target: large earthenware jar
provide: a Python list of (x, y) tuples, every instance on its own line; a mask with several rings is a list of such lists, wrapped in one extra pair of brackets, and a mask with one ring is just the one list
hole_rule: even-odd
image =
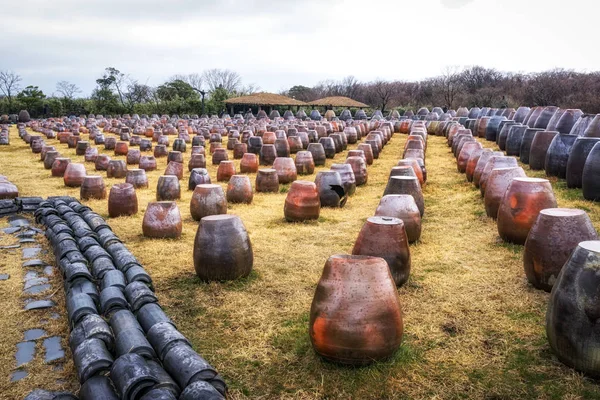
[(582, 180), (584, 167), (588, 156), (595, 144), (600, 142), (600, 138), (596, 138), (578, 137), (570, 151), (567, 166), (566, 179), (568, 188), (582, 188)]
[(204, 154), (192, 154), (188, 163), (188, 171), (190, 171), (195, 168), (206, 168), (206, 159)]
[(65, 186), (72, 187), (80, 187), (86, 175), (86, 172), (84, 164), (78, 163), (69, 163), (66, 168), (63, 177)]
[(131, 183), (135, 188), (148, 188), (148, 181), (147, 176), (145, 170), (141, 169), (131, 169), (127, 171), (126, 180), (127, 183)]
[(356, 186), (361, 186), (366, 184), (368, 180), (367, 164), (364, 157), (358, 156), (351, 156), (346, 159), (345, 163), (350, 166), (354, 175)]
[(486, 165), (491, 158), (497, 156), (501, 156), (505, 155), (501, 152), (483, 152), (479, 158), (474, 171), (473, 176), (473, 182), (478, 189), (480, 186), (480, 180)]
[(219, 149), (215, 149), (214, 153), (212, 155), (212, 164), (214, 165), (218, 165), (223, 161), (229, 160), (228, 159), (228, 153), (226, 149), (222, 148), (217, 148)]
[(261, 137), (257, 136), (253, 136), (249, 138), (248, 139), (248, 148), (247, 146), (248, 152), (258, 155), (259, 155), (263, 144), (263, 141)]
[(324, 148), (322, 144), (320, 143), (310, 143), (307, 148), (307, 151), (311, 153), (314, 163), (315, 166), (321, 166), (325, 165), (326, 161), (326, 156)]
[(497, 224), (499, 235), (504, 241), (523, 245), (525, 242), (531, 228), (537, 219), (540, 211), (547, 208), (557, 208), (557, 203), (550, 182), (546, 179), (522, 177), (524, 178), (514, 178), (509, 185), (501, 201), (497, 217)]
[(390, 357), (396, 352), (401, 343), (403, 331), (403, 323), (400, 303), (395, 285), (385, 260), (378, 257), (362, 256), (334, 255), (327, 260), (313, 299), (310, 315), (309, 334), (314, 351), (327, 360), (348, 365), (364, 365)]
[(403, 221), (406, 234), (409, 243), (417, 242), (421, 235), (421, 215), (412, 195), (384, 195), (381, 199), (375, 213), (375, 216), (381, 216), (397, 218)]
[(592, 149), (588, 155), (584, 167), (582, 177), (582, 189), (583, 197), (588, 200), (596, 201), (600, 200), (600, 144), (596, 144)]
[(85, 155), (85, 153), (87, 149), (89, 146), (89, 142), (87, 141), (79, 141), (76, 145), (76, 155), (80, 156)]
[(47, 169), (51, 169), (55, 159), (60, 157), (60, 155), (58, 151), (48, 151), (44, 159), (44, 168)]
[(124, 160), (110, 160), (108, 164), (107, 171), (107, 178), (126, 178), (127, 168), (126, 164)]
[(225, 194), (221, 186), (217, 184), (199, 184), (194, 189), (190, 203), (190, 212), (193, 219), (197, 221), (206, 216), (222, 214), (227, 214), (227, 202)]
[(340, 207), (342, 199), (336, 188), (343, 190), (342, 180), (340, 174), (336, 171), (321, 171), (316, 175), (315, 182), (319, 193), (320, 201), (322, 207)]
[(283, 184), (287, 184), (292, 182), (297, 179), (297, 172), (295, 164), (293, 159), (289, 157), (277, 157), (273, 164), (273, 168), (277, 171), (279, 183)]
[(304, 181), (295, 181), (292, 184), (287, 194), (284, 206), (284, 215), (286, 220), (290, 222), (297, 222), (318, 219), (320, 212), (320, 200), (316, 185), (312, 182)]
[(95, 162), (95, 169), (98, 171), (107, 171), (109, 163), (110, 163), (111, 159), (108, 155), (103, 154), (99, 154), (96, 159)]
[(491, 157), (485, 167), (480, 180), (480, 190), (482, 197), (485, 195), (487, 182), (488, 179), (493, 170), (497, 168), (501, 168), (518, 167), (518, 163), (515, 157), (495, 156), (497, 157)]
[(600, 114), (596, 114), (596, 115), (592, 117), (584, 131), (583, 136), (588, 137), (600, 137)]
[(566, 109), (560, 118), (557, 122), (555, 126), (549, 126), (549, 130), (555, 130), (561, 133), (570, 133), (572, 129), (575, 124), (583, 114), (582, 110), (576, 109)]
[(138, 212), (138, 202), (135, 188), (130, 183), (120, 183), (112, 186), (109, 193), (108, 204), (108, 212), (110, 217), (114, 217), (134, 215)]
[(274, 144), (264, 144), (261, 148), (260, 157), (259, 157), (261, 165), (272, 165), (275, 160), (277, 157), (277, 152), (275, 148)]
[(157, 166), (156, 160), (154, 156), (140, 156), (139, 168), (144, 170), (147, 171), (152, 171), (156, 170)]
[(167, 162), (175, 162), (182, 163), (184, 162), (183, 155), (181, 152), (177, 151), (169, 151), (167, 157)]
[(379, 257), (383, 258), (387, 263), (396, 286), (402, 286), (408, 279), (410, 271), (411, 262), (410, 253), (407, 236), (403, 221), (397, 218), (383, 216), (375, 216), (367, 219), (360, 232), (356, 240), (352, 253), (354, 255), (361, 255)]
[(85, 151), (84, 157), (84, 161), (87, 162), (95, 162), (95, 161), (98, 156), (99, 152), (98, 153), (98, 148), (94, 147), (88, 147)]
[(82, 200), (97, 199), (102, 199), (106, 198), (106, 190), (104, 182), (102, 176), (94, 176), (90, 175), (84, 177), (83, 181), (80, 188), (80, 197)]
[(188, 183), (188, 190), (195, 190), (196, 185), (203, 184), (210, 184), (211, 182), (210, 176), (208, 172), (205, 168), (195, 168), (191, 171)]
[(389, 178), (384, 194), (385, 195), (399, 194), (402, 195), (412, 195), (422, 217), (424, 213), (424, 201), (421, 187), (417, 178), (406, 176), (393, 176)]
[(336, 171), (339, 173), (342, 180), (342, 185), (346, 194), (350, 196), (354, 194), (356, 190), (357, 183), (353, 171), (352, 166), (348, 164), (332, 164), (330, 168), (332, 171)]
[(277, 171), (274, 169), (259, 169), (256, 178), (255, 186), (257, 192), (270, 193), (279, 193), (279, 183)]
[(233, 280), (249, 276), (253, 266), (253, 253), (251, 243), (247, 232), (240, 218), (234, 215), (214, 215), (202, 218), (198, 227), (195, 239), (193, 257), (196, 274), (203, 281), (218, 281)]
[(129, 149), (128, 144), (127, 142), (120, 141), (116, 143), (114, 150), (114, 154), (118, 156), (126, 156)]
[(130, 149), (127, 153), (126, 161), (128, 165), (140, 164), (139, 163), (141, 157), (141, 153), (139, 149)]
[(520, 156), (520, 151), (524, 136), (527, 127), (523, 126), (518, 126), (509, 130), (506, 140), (505, 147), (505, 151), (507, 156)]
[(505, 151), (506, 149), (506, 142), (511, 129), (516, 126), (518, 127), (522, 127), (524, 126), (513, 121), (507, 121), (503, 126), (499, 133), (497, 137), (497, 143), (501, 151)]
[(546, 156), (549, 148), (555, 136), (559, 133), (555, 131), (540, 131), (536, 133), (532, 142), (529, 157), (529, 165), (532, 170), (542, 170), (545, 168)]
[(51, 170), (52, 176), (57, 177), (63, 177), (68, 166), (71, 162), (70, 158), (56, 157), (52, 165)]
[(417, 178), (416, 177), (416, 175), (412, 167), (408, 166), (394, 166), (390, 171), (390, 175), (389, 173), (388, 179), (393, 176), (409, 176)]
[(248, 152), (247, 151), (247, 144), (243, 143), (236, 143), (233, 149), (233, 153), (234, 159), (242, 159), (243, 155)]
[(174, 176), (178, 178), (177, 179), (181, 180), (183, 177), (183, 167), (184, 169), (183, 163), (181, 163), (173, 161), (169, 161), (166, 168), (165, 169), (164, 175)]
[(242, 203), (251, 204), (253, 197), (253, 192), (250, 180), (248, 176), (244, 175), (233, 175), (229, 180), (226, 194), (227, 202), (230, 203)]
[(259, 161), (257, 155), (253, 153), (244, 153), (241, 159), (240, 164), (240, 173), (257, 173), (259, 165)]
[(565, 180), (566, 177), (567, 165), (570, 152), (576, 140), (577, 136), (568, 134), (557, 134), (554, 138), (549, 147), (546, 155), (545, 166), (545, 171), (547, 176), (555, 176)]
[(154, 151), (153, 153), (155, 158), (158, 158), (165, 157), (168, 155), (168, 151), (165, 145), (163, 145), (159, 144), (154, 147)]
[(482, 154), (486, 153), (490, 153), (493, 151), (490, 149), (485, 149), (481, 148), (479, 149), (473, 150), (467, 162), (465, 173), (468, 182), (472, 182), (475, 170), (479, 160)]
[(546, 332), (550, 347), (560, 360), (567, 365), (594, 378), (600, 378), (600, 359), (597, 354), (597, 350), (600, 346), (600, 311), (598, 288), (600, 284), (600, 241), (586, 241), (579, 243), (563, 267), (553, 288), (548, 305), (546, 317)]
[(398, 161), (397, 166), (410, 166), (413, 170), (421, 186), (423, 186), (425, 182), (423, 172), (421, 166), (420, 168), (419, 162), (415, 159), (404, 159)]
[(143, 235), (152, 238), (180, 238), (182, 231), (182, 222), (180, 213), (175, 201), (159, 201), (157, 202), (149, 202), (144, 215), (142, 226)]
[(554, 115), (558, 110), (558, 107), (554, 106), (548, 106), (543, 109), (538, 118), (537, 118), (533, 127), (536, 128), (546, 129), (550, 121)]
[(157, 185), (157, 190), (156, 197), (157, 201), (166, 201), (177, 200), (181, 198), (180, 190), (180, 186), (179, 181), (177, 177), (172, 175), (164, 175), (159, 177)]
[(319, 139), (319, 142), (322, 146), (325, 153), (326, 158), (334, 158), (336, 151), (335, 143), (331, 137), (323, 137)]
[(535, 137), (538, 132), (542, 131), (541, 129), (527, 128), (524, 133), (519, 152), (519, 157), (521, 162), (528, 165), (530, 161), (531, 148)]
[(464, 173), (466, 172), (467, 164), (469, 159), (473, 153), (479, 149), (483, 149), (481, 143), (477, 142), (470, 142), (464, 144), (461, 150), (457, 159), (457, 168), (459, 172)]
[(509, 185), (515, 177), (527, 177), (523, 169), (519, 167), (508, 167), (506, 168), (497, 168), (492, 170), (487, 180), (484, 198), (484, 202), (487, 216), (495, 219), (497, 218), (498, 210), (501, 201)]
[(234, 161), (222, 161), (219, 165), (217, 169), (217, 181), (220, 182), (225, 182), (229, 181), (230, 177), (234, 175), (236, 173)]
[(561, 269), (579, 243), (585, 241), (598, 239), (596, 231), (588, 215), (583, 210), (575, 209), (551, 208), (542, 210), (531, 230), (526, 241), (523, 256), (525, 272), (529, 282), (537, 288), (550, 292), (556, 280)]

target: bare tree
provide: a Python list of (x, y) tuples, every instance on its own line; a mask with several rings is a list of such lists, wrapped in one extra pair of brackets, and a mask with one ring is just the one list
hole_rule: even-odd
[(360, 84), (354, 76), (346, 76), (340, 83), (340, 89), (341, 95), (354, 99), (358, 96), (360, 89)]
[(6, 70), (4, 71), (0, 71), (0, 91), (7, 97), (9, 104), (12, 104), (13, 94), (16, 94), (20, 89), (20, 83), (22, 80), (21, 76), (12, 71)]
[(445, 67), (440, 78), (440, 82), (442, 86), (444, 101), (446, 107), (452, 109), (455, 101), (461, 89), (460, 75), (458, 71), (458, 67)]
[(394, 82), (390, 82), (379, 79), (375, 81), (366, 85), (365, 89), (366, 91), (365, 97), (370, 105), (381, 110), (383, 114), (385, 112), (386, 108), (392, 101), (397, 91), (397, 84)]
[(237, 92), (240, 88), (242, 83), (240, 75), (237, 72), (226, 69), (211, 69), (205, 71), (202, 76), (203, 79), (207, 86), (209, 91), (212, 92), (216, 89), (220, 87), (226, 90), (229, 93)]
[(180, 80), (190, 85), (195, 91), (199, 92), (203, 91), (203, 87), (204, 81), (203, 75), (196, 73), (184, 74), (186, 75), (180, 74), (174, 75), (169, 81)]
[(56, 89), (63, 97), (67, 99), (72, 100), (77, 93), (81, 93), (80, 89), (76, 84), (68, 82), (63, 80), (64, 81), (59, 81), (56, 85)]

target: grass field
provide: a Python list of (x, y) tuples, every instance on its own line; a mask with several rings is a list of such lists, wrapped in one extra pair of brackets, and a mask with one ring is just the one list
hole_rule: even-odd
[[(362, 368), (345, 368), (321, 360), (313, 353), (308, 336), (308, 319), (313, 293), (325, 262), (330, 255), (350, 252), (363, 222), (375, 212), (389, 173), (400, 157), (406, 135), (396, 134), (369, 170), (369, 183), (357, 190), (344, 209), (323, 209), (319, 221), (302, 224), (285, 223), (282, 212), (287, 187), (282, 185), (280, 194), (255, 194), (252, 205), (229, 205), (229, 213), (239, 215), (249, 231), (255, 255), (254, 270), (247, 279), (226, 283), (202, 283), (195, 277), (192, 253), (197, 224), (188, 213), (191, 194), (187, 189), (187, 168), (182, 183), (182, 198), (178, 203), (184, 223), (181, 240), (146, 239), (140, 233), (146, 203), (155, 199), (156, 182), (166, 166), (166, 159), (158, 159), (158, 171), (148, 173), (150, 188), (138, 191), (139, 213), (134, 217), (108, 219), (111, 226), (153, 277), (160, 303), (201, 355), (215, 366), (229, 385), (231, 398), (358, 399), (470, 398), (481, 399), (576, 399), (600, 398), (599, 386), (564, 366), (552, 355), (546, 341), (544, 325), (546, 305), (549, 295), (527, 285), (522, 265), (522, 247), (504, 244), (498, 237), (495, 222), (486, 217), (481, 195), (456, 169), (456, 165), (443, 137), (429, 137), (427, 156), (428, 182), (424, 189), (425, 209), (422, 240), (411, 246), (412, 261), (411, 278), (399, 291), (404, 313), (405, 333), (401, 350), (389, 361)], [(50, 173), (11, 127), (11, 146), (0, 146), (0, 173), (7, 176), (25, 196), (71, 195), (79, 199), (79, 190), (65, 187), (61, 178), (50, 178)], [(10, 385), (6, 373), (14, 367), (15, 329), (10, 313), (1, 313), (0, 330), (6, 342), (1, 348), (9, 365), (1, 369), (0, 393), (26, 394), (27, 385)], [(588, 211), (596, 227), (600, 228), (600, 206), (583, 200), (580, 190), (568, 190), (563, 182), (553, 182), (560, 207), (577, 207)], [(46, 141), (77, 163), (84, 159), (54, 140)], [(107, 218), (107, 200), (84, 202)], [(345, 151), (326, 163), (344, 162)], [(73, 370), (67, 365), (64, 373), (75, 382)], [(208, 166), (212, 179), (216, 181), (216, 167)], [(123, 180), (105, 179), (108, 187)], [(19, 269), (13, 267), (15, 281), (19, 279)], [(92, 164), (87, 164), (88, 173), (94, 173)], [(530, 171), (524, 166), (530, 176), (543, 176)], [(2, 298), (9, 308), (16, 305)], [(301, 179), (314, 180), (315, 174)]]

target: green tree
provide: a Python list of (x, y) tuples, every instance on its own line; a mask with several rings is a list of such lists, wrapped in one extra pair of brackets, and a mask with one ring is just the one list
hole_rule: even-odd
[(185, 101), (194, 100), (198, 100), (198, 94), (190, 84), (180, 79), (176, 79), (165, 83), (161, 85), (157, 88), (157, 95), (160, 100), (165, 101), (172, 101), (176, 99), (181, 99)]
[(21, 103), (24, 109), (28, 110), (32, 117), (38, 117), (42, 115), (44, 106), (44, 100), (46, 97), (42, 90), (40, 90), (38, 86), (29, 85), (22, 90), (17, 96), (18, 101)]

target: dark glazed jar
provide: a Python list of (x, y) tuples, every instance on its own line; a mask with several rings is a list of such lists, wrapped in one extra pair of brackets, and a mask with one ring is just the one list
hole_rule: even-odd
[(196, 185), (203, 184), (211, 184), (211, 179), (207, 169), (203, 168), (195, 168), (191, 170), (190, 176), (188, 182), (188, 190), (195, 190)]
[(226, 161), (229, 159), (227, 150), (223, 148), (217, 148), (212, 155), (212, 164), (215, 165), (219, 165), (222, 161)]
[(176, 176), (170, 175), (164, 175), (159, 177), (157, 185), (157, 189), (156, 198), (157, 201), (168, 201), (177, 200), (181, 198), (180, 191), (180, 186), (179, 181)]
[(135, 188), (130, 183), (120, 183), (112, 186), (109, 193), (108, 206), (108, 212), (110, 217), (128, 216), (136, 214), (138, 211), (138, 202)]
[(261, 148), (260, 157), (260, 164), (265, 166), (272, 165), (275, 160), (277, 157), (277, 152), (274, 145), (272, 144), (263, 144)]
[(192, 154), (188, 163), (188, 171), (190, 171), (195, 168), (206, 168), (206, 159), (204, 154)]
[(600, 145), (596, 144), (589, 153), (584, 166), (582, 177), (582, 189), (583, 197), (587, 200), (597, 201), (600, 200)]
[(546, 154), (545, 165), (545, 171), (547, 176), (556, 176), (562, 179), (566, 178), (567, 165), (570, 152), (576, 140), (577, 136), (568, 134), (557, 134), (554, 138), (550, 145)]
[(279, 184), (277, 171), (274, 169), (259, 169), (256, 177), (256, 181), (255, 186), (257, 192), (270, 193), (279, 193)]
[(106, 190), (104, 182), (102, 176), (95, 176), (89, 175), (84, 178), (80, 188), (80, 197), (82, 200), (97, 199), (102, 199), (106, 198)]
[(126, 161), (128, 165), (140, 164), (139, 163), (141, 157), (141, 153), (139, 149), (131, 149), (127, 152)]
[(149, 202), (143, 219), (142, 228), (143, 234), (145, 237), (156, 238), (180, 238), (182, 231), (182, 222), (180, 213), (176, 203), (173, 201), (159, 201), (157, 202)]
[(127, 167), (125, 161), (121, 160), (110, 160), (108, 164), (107, 171), (107, 178), (125, 178), (127, 173)]
[(193, 219), (198, 221), (207, 216), (222, 214), (227, 214), (227, 202), (224, 191), (220, 185), (216, 184), (198, 184), (194, 189), (190, 203), (190, 212)]
[(332, 185), (343, 188), (340, 174), (335, 171), (321, 171), (316, 175), (315, 182), (320, 198), (321, 207), (340, 207), (342, 199), (336, 191), (332, 187)]
[(127, 171), (126, 179), (126, 183), (130, 183), (136, 188), (148, 188), (148, 180), (144, 169), (131, 169)]
[(424, 212), (424, 201), (421, 187), (417, 178), (408, 176), (393, 176), (389, 178), (388, 183), (384, 192), (384, 196), (387, 195), (397, 194), (404, 195), (411, 195), (414, 199), (419, 209), (420, 215), (423, 216)]
[(147, 171), (152, 171), (156, 170), (157, 166), (156, 160), (154, 156), (140, 156), (139, 168), (144, 170)]
[(69, 163), (66, 168), (63, 177), (65, 186), (72, 187), (80, 187), (86, 175), (86, 170), (84, 164), (78, 163)]
[(554, 138), (558, 133), (554, 131), (538, 131), (535, 135), (531, 145), (529, 156), (529, 165), (532, 170), (543, 170), (545, 166), (546, 157), (548, 149)]
[(310, 143), (307, 148), (307, 151), (311, 153), (313, 161), (315, 166), (324, 166), (326, 162), (326, 156), (325, 151), (322, 144), (320, 143)]
[(51, 168), (51, 172), (53, 177), (63, 177), (67, 168), (71, 161), (69, 158), (57, 157), (54, 161)]
[(584, 167), (589, 154), (596, 143), (600, 142), (600, 138), (594, 138), (578, 137), (570, 151), (567, 166), (566, 179), (568, 188), (582, 188), (582, 180)]
[(342, 180), (342, 185), (346, 194), (346, 195), (350, 196), (354, 194), (356, 190), (357, 185), (353, 170), (351, 165), (343, 163), (345, 164), (331, 164), (331, 170), (339, 173)]

